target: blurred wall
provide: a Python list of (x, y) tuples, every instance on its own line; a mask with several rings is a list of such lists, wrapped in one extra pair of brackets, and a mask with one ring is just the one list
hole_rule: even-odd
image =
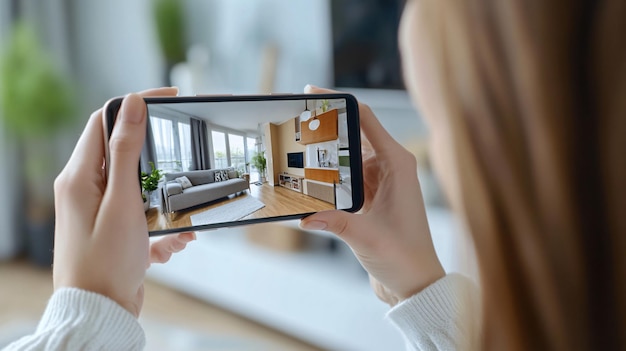
[(162, 85), (161, 81), (163, 61), (161, 57), (152, 20), (151, 0), (139, 0), (127, 1), (123, 0), (91, 1), (72, 0), (70, 4), (71, 22), (72, 59), (76, 75), (82, 88), (83, 104), (88, 111), (94, 110), (102, 106), (106, 100), (111, 97)]
[(10, 166), (17, 164), (16, 149), (13, 143), (8, 142), (6, 132), (2, 124), (2, 120), (0, 117), (0, 184), (2, 184), (2, 197), (0, 203), (0, 261), (14, 256), (19, 248), (18, 236), (16, 235), (17, 215), (16, 211), (17, 207), (17, 190), (15, 185), (17, 180), (16, 168)]
[[(306, 83), (311, 83), (326, 87), (331, 85), (332, 71), (331, 52), (332, 48), (328, 0), (304, 0), (296, 2), (286, 2), (278, 0), (186, 0), (187, 45), (198, 45), (209, 51), (209, 69), (203, 80), (206, 84), (202, 92), (225, 93), (256, 93), (259, 89), (263, 52), (268, 45), (275, 45), (278, 50), (277, 70), (274, 90), (284, 92), (300, 92)], [(125, 1), (121, 0), (97, 1), (69, 0), (71, 61), (75, 72), (81, 84), (84, 102), (89, 109), (100, 107), (109, 97), (152, 87), (163, 85), (164, 63), (155, 31), (150, 0)]]
[[(2, 123), (3, 118), (0, 118), (0, 184), (3, 184), (2, 198), (0, 202), (0, 261), (12, 257), (18, 249), (18, 242), (15, 233), (15, 226), (16, 208), (15, 204), (16, 196), (16, 190), (14, 186), (9, 185), (14, 184), (16, 177), (14, 170), (16, 168), (9, 166), (16, 163), (15, 154), (15, 148), (7, 139), (6, 131)], [(8, 2), (0, 2), (0, 47), (4, 47), (8, 33), (10, 20)]]
[(211, 56), (211, 70), (208, 84), (211, 91), (245, 92), (250, 93), (258, 92), (259, 80), (261, 73), (263, 52), (267, 45), (276, 45), (278, 52), (278, 64), (274, 91), (283, 92), (301, 92), (303, 87), (308, 83), (324, 86), (330, 86), (332, 82), (332, 41), (330, 23), (330, 8), (328, 0), (302, 0), (298, 1), (262, 0), (253, 1), (245, 0), (188, 0), (189, 32), (189, 43), (207, 46)]

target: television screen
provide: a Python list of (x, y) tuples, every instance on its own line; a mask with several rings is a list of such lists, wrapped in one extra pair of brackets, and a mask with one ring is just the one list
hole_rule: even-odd
[(296, 153), (288, 153), (287, 156), (288, 163), (288, 167), (295, 168), (304, 168), (303, 159), (303, 152), (298, 152)]

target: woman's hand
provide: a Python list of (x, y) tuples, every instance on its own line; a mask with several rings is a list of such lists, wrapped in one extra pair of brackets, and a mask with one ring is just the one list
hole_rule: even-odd
[(55, 181), (55, 202), (56, 218), (53, 274), (55, 290), (62, 287), (74, 287), (95, 292), (111, 298), (134, 315), (139, 315), (143, 301), (143, 280), (150, 263), (167, 261), (173, 252), (181, 251), (195, 237), (195, 233), (186, 233), (164, 237), (150, 246), (137, 171), (139, 159), (146, 132), (146, 106), (142, 96), (176, 96), (177, 88), (161, 88), (128, 95), (124, 99), (109, 142), (110, 160), (108, 180), (106, 185), (103, 168), (105, 151), (102, 109), (93, 113), (67, 164)]
[[(417, 165), (415, 157), (392, 138), (385, 130), (367, 105), (359, 104), (359, 109), (363, 140), (362, 144), (365, 200), (364, 205), (359, 214), (353, 214), (342, 211), (326, 211), (309, 216), (301, 221), (301, 227), (306, 229), (330, 231), (342, 238), (352, 249), (364, 268), (369, 272), (371, 284), (379, 298), (393, 306), (399, 302), (415, 294), (445, 275), (443, 268), (436, 255), (430, 234), (421, 192), (417, 176)], [(333, 93), (333, 91), (308, 86), (305, 93)]]

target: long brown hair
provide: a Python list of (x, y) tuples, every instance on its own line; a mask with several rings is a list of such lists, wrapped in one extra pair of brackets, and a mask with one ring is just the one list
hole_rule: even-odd
[(420, 29), (425, 30), (429, 48), (439, 63), (435, 75), (440, 82), (445, 104), (445, 117), (453, 143), (453, 156), (458, 176), (452, 205), (464, 216), (475, 242), (483, 291), (482, 348), (494, 350), (626, 350), (626, 1), (622, 0), (519, 0), (420, 0)]

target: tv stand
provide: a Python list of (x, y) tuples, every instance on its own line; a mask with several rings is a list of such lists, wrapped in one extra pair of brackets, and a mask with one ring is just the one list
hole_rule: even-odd
[(280, 173), (279, 175), (279, 179), (278, 184), (283, 187), (299, 192), (302, 192), (302, 188), (304, 176), (298, 176), (286, 173)]

